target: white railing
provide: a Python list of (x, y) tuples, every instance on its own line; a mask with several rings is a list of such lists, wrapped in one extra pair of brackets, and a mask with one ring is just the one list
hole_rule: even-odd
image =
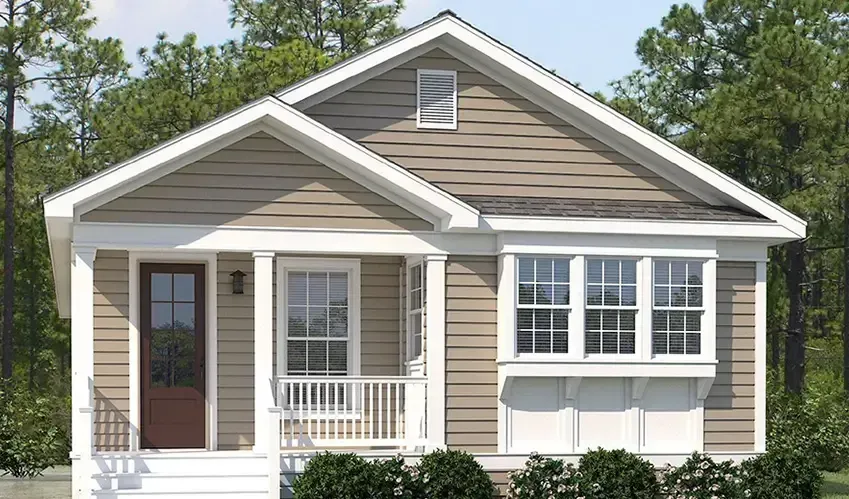
[(281, 428), (281, 446), (285, 448), (304, 447), (343, 448), (366, 447), (394, 447), (410, 449), (426, 445), (427, 436), (425, 424), (427, 378), (407, 376), (399, 377), (351, 376), (278, 376), (277, 382), (276, 404), (283, 409)]

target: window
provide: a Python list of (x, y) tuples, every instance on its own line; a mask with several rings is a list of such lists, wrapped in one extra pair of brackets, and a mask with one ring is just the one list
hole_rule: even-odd
[(345, 272), (316, 270), (302, 271), (287, 271), (286, 314), (286, 344), (287, 348), (286, 371), (288, 375), (315, 375), (324, 376), (349, 374), (349, 343), (351, 338), (349, 322), (349, 274)]
[(517, 348), (517, 353), (568, 353), (568, 323), (570, 304), (570, 259), (528, 258), (523, 257), (518, 259)]
[(419, 70), (417, 81), (417, 124), (419, 128), (457, 129), (457, 71), (433, 70)]
[(602, 259), (587, 259), (586, 280), (585, 346), (586, 354), (635, 354), (637, 301), (636, 290), (636, 260)]
[(411, 360), (417, 359), (422, 355), (423, 301), (423, 265), (419, 263), (408, 268), (408, 297), (407, 295), (408, 305), (408, 358)]
[(654, 264), (654, 294), (652, 324), (652, 349), (654, 355), (675, 354), (684, 354), (697, 355), (701, 353), (701, 320), (704, 312), (703, 295), (703, 263), (696, 261), (684, 261), (656, 260)]

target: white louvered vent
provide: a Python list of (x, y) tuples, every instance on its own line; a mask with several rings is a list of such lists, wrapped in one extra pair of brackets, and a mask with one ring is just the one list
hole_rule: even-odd
[(435, 70), (418, 70), (417, 98), (417, 124), (419, 128), (457, 129), (457, 124), (457, 71)]

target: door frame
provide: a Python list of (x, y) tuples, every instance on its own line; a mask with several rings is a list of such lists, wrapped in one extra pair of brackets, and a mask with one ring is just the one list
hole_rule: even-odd
[(205, 371), (206, 411), (206, 450), (218, 450), (218, 391), (217, 298), (218, 288), (217, 253), (157, 252), (129, 251), (129, 409), (129, 435), (130, 451), (141, 451), (140, 427), (141, 421), (141, 347), (140, 324), (141, 293), (140, 264), (147, 263), (198, 264), (205, 265), (205, 275), (206, 367)]

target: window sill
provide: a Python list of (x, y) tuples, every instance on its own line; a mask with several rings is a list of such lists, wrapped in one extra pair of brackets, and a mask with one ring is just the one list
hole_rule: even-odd
[(715, 378), (718, 361), (701, 358), (691, 359), (675, 358), (671, 359), (657, 358), (646, 360), (619, 357), (611, 358), (600, 358), (590, 357), (581, 359), (557, 357), (546, 358), (536, 357), (532, 358), (521, 357), (512, 359), (497, 359), (500, 377), (635, 377)]

